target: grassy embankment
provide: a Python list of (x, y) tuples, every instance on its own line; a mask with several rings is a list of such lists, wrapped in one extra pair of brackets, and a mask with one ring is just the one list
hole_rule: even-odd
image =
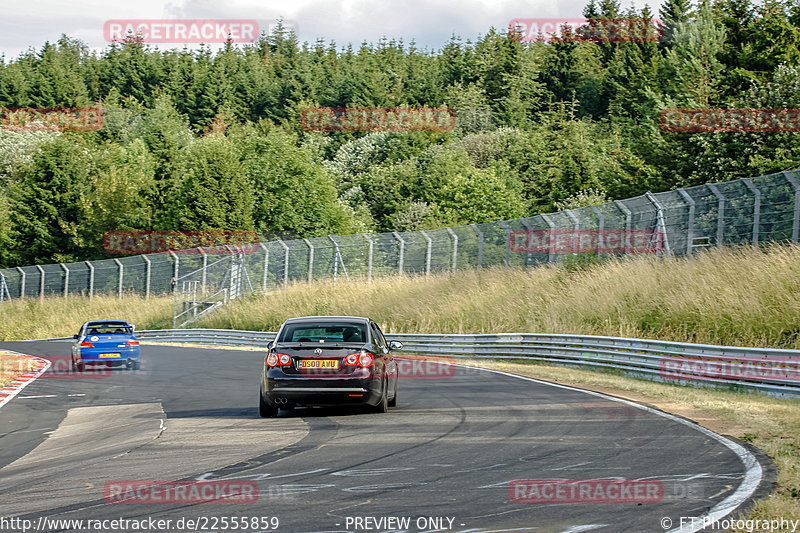
[(121, 300), (116, 296), (104, 295), (91, 298), (72, 296), (66, 299), (62, 297), (48, 297), (41, 300), (37, 298), (16, 299), (0, 304), (0, 340), (17, 340), (59, 337), (70, 337), (76, 333), (85, 321), (97, 319), (122, 319), (134, 324), (137, 330), (165, 328), (172, 327), (173, 295), (153, 297), (147, 300), (139, 296), (124, 296)]
[[(610, 335), (719, 344), (800, 349), (800, 247), (775, 247), (764, 249), (713, 250), (691, 260), (661, 260), (651, 257), (630, 258), (581, 268), (548, 267), (524, 270), (498, 268), (447, 275), (377, 279), (371, 282), (296, 284), (286, 290), (253, 297), (228, 306), (203, 320), (197, 327), (273, 330), (288, 316), (315, 314), (371, 315), (390, 332), (473, 333), (506, 332), (553, 332)], [(800, 403), (739, 393), (687, 388), (630, 379), (614, 374), (535, 365), (500, 363), (493, 367), (635, 399), (687, 417), (711, 429), (751, 442), (773, 457), (779, 469), (778, 489), (771, 497), (758, 503), (748, 517), (763, 519), (800, 516)], [(13, 339), (71, 335), (84, 320), (99, 317), (121, 317), (137, 324), (138, 329), (169, 327), (172, 307), (172, 297), (152, 299), (106, 297), (89, 300), (60, 298), (6, 303), (0, 306), (0, 339)]]

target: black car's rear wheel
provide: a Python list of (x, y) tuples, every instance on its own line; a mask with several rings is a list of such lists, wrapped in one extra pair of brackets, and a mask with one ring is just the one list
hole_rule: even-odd
[(396, 407), (397, 403), (397, 388), (398, 390), (397, 378), (395, 381), (394, 392), (394, 394), (391, 400), (388, 401), (388, 407)]
[(263, 395), (259, 392), (259, 415), (266, 418), (271, 417), (276, 417), (278, 413), (278, 408), (267, 403), (264, 399)]
[(382, 389), (382, 393), (380, 402), (374, 407), (375, 411), (381, 413), (388, 413), (388, 390), (387, 392), (388, 384), (388, 380), (384, 380)]

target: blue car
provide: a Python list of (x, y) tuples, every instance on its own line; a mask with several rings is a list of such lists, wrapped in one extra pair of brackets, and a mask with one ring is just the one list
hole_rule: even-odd
[(140, 353), (139, 342), (134, 335), (134, 326), (125, 321), (119, 320), (99, 320), (86, 322), (81, 328), (79, 333), (73, 336), (75, 341), (72, 347), (72, 365), (75, 370), (82, 371), (86, 364), (104, 364), (108, 366), (123, 365), (127, 368), (134, 370), (139, 368), (140, 360)]

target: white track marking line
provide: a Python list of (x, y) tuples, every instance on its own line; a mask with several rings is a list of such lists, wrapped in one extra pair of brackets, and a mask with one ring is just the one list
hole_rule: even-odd
[(32, 383), (45, 372), (50, 368), (51, 364), (49, 360), (27, 354), (23, 354), (9, 350), (1, 350), (4, 352), (22, 356), (32, 359), (40, 363), (39, 369), (35, 371), (30, 371), (26, 373), (31, 376), (26, 381), (19, 385), (1, 400), (0, 401), (0, 408), (7, 404), (11, 399), (15, 397), (26, 387)]
[(496, 370), (481, 368), (481, 370), (562, 389), (575, 391), (627, 405), (668, 419), (694, 429), (719, 442), (736, 454), (745, 468), (745, 476), (741, 483), (733, 493), (713, 507), (704, 514), (696, 518), (692, 523), (699, 523), (698, 527), (687, 524), (669, 531), (666, 533), (693, 533), (703, 529), (702, 524), (720, 520), (734, 511), (755, 493), (763, 477), (763, 471), (757, 459), (750, 451), (738, 444), (695, 423), (674, 415), (628, 400), (592, 391), (549, 382)]

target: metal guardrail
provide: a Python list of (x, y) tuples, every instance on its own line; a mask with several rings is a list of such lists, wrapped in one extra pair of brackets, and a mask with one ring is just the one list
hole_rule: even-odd
[(207, 344), (229, 346), (241, 346), (262, 347), (266, 348), (266, 344), (275, 338), (276, 332), (265, 332), (238, 330), (212, 329), (167, 329), (165, 330), (142, 330), (136, 332), (136, 336), (142, 341), (150, 341)]
[[(402, 341), (405, 347), (397, 353), (460, 358), (499, 359), (519, 359), (582, 367), (616, 369), (630, 375), (655, 381), (685, 385), (705, 385), (759, 392), (778, 397), (800, 397), (800, 350), (788, 350), (721, 346), (614, 337), (523, 333), (502, 333), (498, 334), (388, 334), (389, 339)], [(138, 333), (143, 341), (153, 341), (263, 347), (276, 336), (274, 332), (202, 329), (148, 330)]]

